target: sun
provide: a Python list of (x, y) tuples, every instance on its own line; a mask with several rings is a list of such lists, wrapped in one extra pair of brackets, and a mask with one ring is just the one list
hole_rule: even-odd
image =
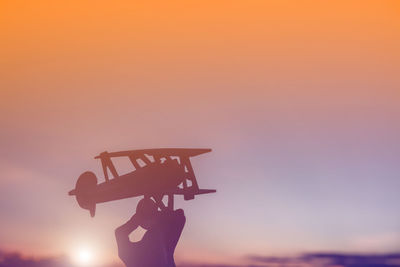
[(86, 247), (82, 247), (78, 249), (77, 249), (74, 254), (73, 257), (74, 263), (81, 266), (88, 266), (92, 264), (93, 264), (94, 258), (93, 251)]

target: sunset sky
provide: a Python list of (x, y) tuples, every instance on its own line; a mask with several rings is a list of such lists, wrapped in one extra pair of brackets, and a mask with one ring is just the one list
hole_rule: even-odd
[(315, 251), (384, 253), (400, 251), (400, 2), (379, 0), (251, 1), (24, 1), (0, 0), (0, 250), (38, 257), (66, 256), (73, 258), (82, 247), (91, 250), (96, 264), (119, 263), (113, 229), (128, 220), (135, 210), (138, 199), (130, 199), (98, 205), (94, 219), (78, 206), (74, 198), (67, 195), (82, 172), (89, 170), (103, 178), (100, 162), (94, 158), (99, 152), (160, 147), (185, 147), (212, 148), (213, 152), (193, 158), (192, 163), (201, 187), (218, 189), (216, 194), (197, 197), (194, 201), (177, 200), (176, 207), (185, 209), (187, 222), (176, 251), (176, 262), (245, 262), (250, 255), (285, 255)]

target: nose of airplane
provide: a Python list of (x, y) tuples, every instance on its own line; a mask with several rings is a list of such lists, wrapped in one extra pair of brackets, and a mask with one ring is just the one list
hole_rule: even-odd
[(97, 183), (97, 178), (95, 174), (92, 172), (88, 171), (81, 174), (78, 179), (75, 188), (69, 192), (69, 195), (75, 195), (78, 203), (81, 208), (89, 210), (92, 217), (96, 214), (95, 213), (96, 204), (93, 197), (93, 194), (95, 190)]

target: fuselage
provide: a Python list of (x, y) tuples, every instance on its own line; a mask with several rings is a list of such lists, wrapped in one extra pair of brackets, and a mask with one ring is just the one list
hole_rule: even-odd
[(105, 182), (98, 184), (91, 194), (95, 203), (100, 203), (143, 195), (165, 194), (175, 189), (185, 178), (186, 173), (183, 166), (179, 165), (176, 160), (168, 160), (163, 163), (153, 163), (144, 167)]

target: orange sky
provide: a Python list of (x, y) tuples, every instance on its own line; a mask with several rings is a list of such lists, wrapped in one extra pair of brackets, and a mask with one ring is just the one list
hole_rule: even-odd
[[(87, 233), (86, 239), (97, 238), (101, 244), (99, 251), (107, 251), (113, 256), (112, 229), (129, 217), (131, 202), (106, 206), (92, 220), (66, 195), (81, 172), (90, 169), (100, 174), (99, 164), (92, 158), (101, 151), (153, 147), (212, 147), (214, 152), (195, 161), (195, 168), (199, 173), (199, 183), (206, 188), (217, 188), (220, 194), (184, 204), (190, 218), (177, 252), (177, 258), (189, 260), (213, 259), (223, 261), (233, 255), (287, 253), (316, 249), (333, 250), (340, 248), (353, 251), (359, 244), (358, 240), (383, 240), (389, 251), (396, 242), (385, 236), (400, 235), (400, 229), (378, 223), (361, 231), (352, 240), (309, 234), (307, 222), (302, 230), (289, 223), (284, 211), (296, 208), (288, 204), (270, 211), (277, 219), (276, 225), (271, 225), (267, 215), (260, 215), (268, 204), (284, 201), (271, 191), (267, 196), (254, 187), (272, 186), (280, 196), (289, 190), (294, 202), (304, 200), (302, 192), (294, 192), (285, 187), (291, 184), (265, 178), (279, 174), (285, 169), (305, 171), (304, 176), (310, 176), (295, 159), (294, 149), (304, 148), (311, 153), (300, 154), (314, 166), (312, 153), (329, 157), (353, 156), (353, 166), (361, 166), (369, 160), (393, 174), (396, 170), (389, 155), (397, 155), (400, 105), (400, 5), (398, 1), (142, 1), (0, 1), (0, 63), (1, 185), (12, 197), (2, 209), (7, 215), (0, 231), (0, 248), (25, 251), (29, 254), (68, 254), (77, 236)], [(355, 216), (353, 226), (339, 224), (332, 233), (349, 231), (365, 218)], [(328, 161), (315, 163), (322, 173), (329, 173), (336, 164)], [(393, 187), (394, 179), (388, 174), (381, 192)], [(264, 168), (269, 160), (283, 165), (282, 170)], [(332, 194), (332, 207), (339, 207), (338, 199)], [(381, 209), (389, 199), (377, 199)], [(317, 216), (316, 210), (306, 210), (309, 217)], [(341, 165), (344, 176), (353, 172)], [(19, 233), (27, 227), (31, 229), (22, 237)], [(250, 219), (240, 218), (243, 211)], [(225, 209), (239, 210), (223, 214)], [(382, 233), (375, 229), (393, 229)], [(369, 152), (379, 158), (369, 159)], [(241, 191), (244, 202), (236, 195)], [(259, 160), (248, 160), (256, 154)], [(372, 181), (371, 188), (378, 188)], [(210, 220), (203, 220), (206, 213)], [(360, 196), (360, 204), (366, 200)]]

